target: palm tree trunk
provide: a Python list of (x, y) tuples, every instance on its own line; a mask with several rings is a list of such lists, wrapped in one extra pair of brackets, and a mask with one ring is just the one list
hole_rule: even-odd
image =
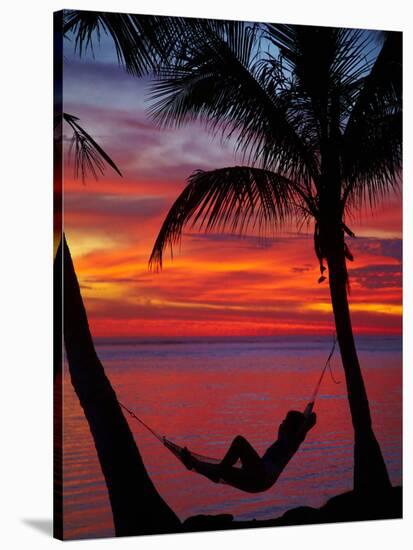
[(347, 275), (343, 250), (344, 240), (342, 245), (335, 248), (335, 252), (329, 255), (327, 259), (329, 271), (329, 283), (338, 341), (345, 374), (350, 409), (355, 438), (354, 453), (354, 490), (364, 494), (375, 494), (391, 489), (391, 484), (382, 453), (373, 431), (368, 399), (362, 375), (355, 345), (350, 315), (347, 292)]
[(92, 339), (76, 275), (65, 237), (58, 250), (55, 262), (55, 270), (63, 272), (64, 334), (64, 341), (72, 384), (78, 396), (93, 437), (101, 467), (107, 484), (116, 533), (117, 536), (125, 536), (179, 531), (181, 524), (176, 515), (159, 495), (147, 473), (138, 449), (120, 407), (115, 393), (97, 356)]

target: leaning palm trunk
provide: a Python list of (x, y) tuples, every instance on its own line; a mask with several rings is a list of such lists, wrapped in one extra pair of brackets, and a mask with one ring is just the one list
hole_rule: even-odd
[(382, 453), (373, 431), (368, 399), (355, 345), (350, 315), (347, 292), (347, 272), (344, 253), (344, 239), (341, 229), (330, 232), (330, 243), (332, 242), (331, 238), (335, 233), (337, 240), (327, 256), (330, 291), (338, 341), (345, 375), (350, 409), (355, 438), (354, 449), (354, 490), (361, 493), (374, 495), (387, 490), (391, 488), (389, 477)]
[(54, 268), (60, 279), (63, 272), (64, 339), (71, 380), (91, 430), (100, 464), (105, 478), (111, 504), (116, 535), (120, 536), (177, 531), (180, 527), (180, 521), (158, 493), (149, 477), (126, 420), (124, 417), (114, 391), (97, 356), (91, 336), (78, 282), (65, 237), (58, 247)]

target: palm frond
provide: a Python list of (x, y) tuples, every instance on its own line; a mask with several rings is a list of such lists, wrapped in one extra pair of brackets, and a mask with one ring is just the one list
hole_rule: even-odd
[(369, 75), (365, 78), (359, 91), (343, 137), (342, 150), (343, 177), (347, 183), (343, 195), (343, 201), (358, 205), (367, 204), (374, 207), (381, 198), (399, 186), (402, 162), (402, 33), (389, 32), (385, 34), (383, 46)]
[(71, 127), (72, 133), (72, 138), (70, 152), (74, 154), (74, 165), (75, 177), (81, 176), (84, 182), (88, 173), (97, 178), (98, 172), (104, 173), (105, 162), (122, 177), (121, 172), (114, 162), (102, 148), (78, 123), (78, 118), (67, 113), (63, 113), (63, 119)]
[(150, 266), (162, 268), (163, 254), (168, 245), (172, 248), (180, 241), (184, 227), (192, 220), (192, 227), (196, 225), (202, 230), (209, 232), (216, 229), (222, 231), (226, 229), (242, 234), (250, 228), (256, 228), (263, 234), (280, 226), (300, 208), (306, 208), (299, 187), (283, 176), (266, 170), (243, 166), (237, 166), (208, 171), (196, 171), (188, 178), (188, 184), (173, 205), (167, 215), (156, 240), (149, 262)]
[(119, 64), (132, 74), (137, 76), (141, 76), (155, 69), (161, 61), (165, 61), (170, 58), (175, 50), (180, 34), (180, 29), (182, 25), (182, 18), (178, 18), (154, 16), (114, 13), (97, 12), (74, 10), (66, 10), (64, 20), (64, 34), (67, 38), (73, 34), (75, 47), (81, 57), (89, 48), (93, 53), (96, 43), (99, 44), (102, 32), (112, 38)]
[(380, 116), (366, 115), (362, 125), (359, 125), (359, 135), (354, 137), (353, 141), (345, 145), (344, 153), (345, 185), (342, 198), (343, 205), (348, 208), (360, 208), (364, 205), (374, 208), (378, 203), (392, 192), (399, 189), (401, 181), (402, 159), (402, 111), (396, 113), (384, 114)]
[(370, 72), (365, 78), (359, 90), (351, 115), (348, 120), (345, 133), (345, 137), (351, 140), (358, 133), (358, 125), (362, 125), (364, 120), (365, 115), (383, 112), (390, 107), (397, 109), (401, 109), (402, 97), (402, 35), (398, 32), (386, 32), (384, 39), (384, 43)]
[[(319, 143), (328, 139), (332, 133), (334, 122), (342, 127), (348, 116), (348, 109), (352, 102), (356, 82), (370, 70), (373, 56), (374, 33), (366, 33), (362, 30), (330, 27), (319, 27), (299, 25), (266, 24), (266, 37), (280, 51), (280, 56), (295, 82), (296, 94), (313, 130), (317, 134)], [(337, 120), (332, 114), (336, 108), (337, 100), (341, 105)]]
[(256, 26), (238, 22), (222, 22), (218, 30), (206, 20), (188, 45), (187, 54), (184, 62), (162, 68), (158, 76), (159, 80), (152, 86), (150, 114), (159, 125), (165, 127), (179, 126), (191, 120), (202, 120), (212, 132), (236, 139), (237, 149), (242, 152), (244, 161), (250, 164), (277, 171), (294, 180), (317, 178), (317, 161), (312, 150), (295, 129), (296, 113), (291, 113), (288, 98), (275, 94), (276, 83), (272, 77), (273, 73), (270, 66), (263, 64), (258, 55), (260, 29)]

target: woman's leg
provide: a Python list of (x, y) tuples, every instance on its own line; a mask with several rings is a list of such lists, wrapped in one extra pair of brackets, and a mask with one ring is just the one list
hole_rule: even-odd
[(243, 469), (248, 470), (254, 470), (261, 466), (261, 458), (248, 441), (243, 437), (239, 435), (234, 440), (220, 464), (221, 469), (225, 470), (227, 468), (232, 467), (240, 459)]
[[(191, 456), (191, 469), (204, 476), (217, 484), (221, 479), (230, 485), (241, 490), (254, 493), (262, 490), (263, 482), (263, 474), (262, 461), (259, 455), (246, 439), (241, 436), (236, 436), (221, 463), (217, 464), (213, 464), (199, 460)], [(233, 466), (240, 459), (243, 468), (237, 468)]]
[[(264, 491), (269, 487), (266, 472), (261, 458), (256, 451), (246, 439), (241, 436), (237, 436), (234, 440), (224, 458), (219, 466), (220, 470), (220, 478), (229, 485), (242, 491), (253, 493)], [(233, 466), (239, 458), (243, 467), (239, 468)]]
[(194, 459), (193, 464), (193, 468), (197, 473), (206, 477), (213, 482), (218, 483), (221, 477), (221, 472), (219, 464), (214, 464)]

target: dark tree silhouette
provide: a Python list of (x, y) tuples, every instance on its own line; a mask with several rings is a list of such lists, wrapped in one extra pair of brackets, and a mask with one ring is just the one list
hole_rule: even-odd
[[(69, 12), (57, 12), (55, 16), (55, 92), (54, 125), (54, 229), (57, 250), (54, 265), (54, 482), (54, 533), (57, 538), (63, 538), (64, 532), (62, 477), (62, 355), (63, 351), (61, 339), (62, 331), (72, 385), (81, 404), (93, 438), (108, 490), (116, 535), (121, 536), (174, 532), (181, 529), (181, 522), (158, 493), (147, 473), (140, 454), (114, 392), (95, 351), (76, 275), (66, 240), (62, 232), (62, 190), (63, 128), (65, 124), (71, 133), (70, 152), (74, 167), (74, 176), (85, 181), (89, 175), (96, 178), (103, 173), (106, 165), (121, 175), (119, 168), (105, 151), (84, 128), (77, 117), (62, 110), (62, 70), (63, 50), (62, 46), (66, 17)], [(82, 13), (88, 24), (93, 20), (93, 14)], [(82, 39), (87, 39), (87, 32), (83, 26)], [(72, 23), (76, 25), (76, 14), (72, 12)], [(134, 64), (135, 51), (129, 62)], [(151, 18), (149, 22), (145, 32), (149, 33)], [(115, 23), (114, 28), (120, 33)]]
[[(351, 211), (366, 204), (372, 207), (397, 186), (401, 165), (401, 34), (393, 32), (380, 34), (358, 30), (269, 24), (265, 26), (230, 22), (225, 25), (203, 22), (201, 32), (189, 32), (185, 59), (161, 68), (152, 90), (151, 115), (162, 126), (179, 126), (191, 120), (203, 120), (210, 130), (227, 138), (232, 136), (247, 165), (195, 172), (190, 176), (187, 186), (170, 209), (155, 243), (150, 262), (161, 267), (164, 250), (180, 241), (183, 229), (189, 221), (208, 231), (216, 229), (246, 232), (254, 223), (263, 231), (280, 227), (288, 219), (295, 219), (300, 223), (313, 220), (315, 249), (320, 265), (320, 282), (324, 281), (327, 267), (336, 329), (346, 380), (355, 439), (354, 456), (354, 490), (376, 492), (390, 488), (389, 476), (373, 430), (368, 400), (354, 341), (348, 302), (348, 277), (346, 260), (353, 260), (344, 235), (354, 236), (346, 223)], [(374, 56), (371, 49), (378, 49), (380, 53)]]
[(126, 420), (122, 412), (114, 391), (97, 356), (91, 336), (79, 286), (68, 247), (64, 235), (56, 255), (54, 268), (56, 281), (64, 280), (63, 291), (63, 327), (64, 341), (72, 384), (78, 397), (91, 431), (108, 490), (113, 516), (116, 536), (124, 536), (179, 531), (181, 527), (180, 520), (159, 495), (148, 475)]

